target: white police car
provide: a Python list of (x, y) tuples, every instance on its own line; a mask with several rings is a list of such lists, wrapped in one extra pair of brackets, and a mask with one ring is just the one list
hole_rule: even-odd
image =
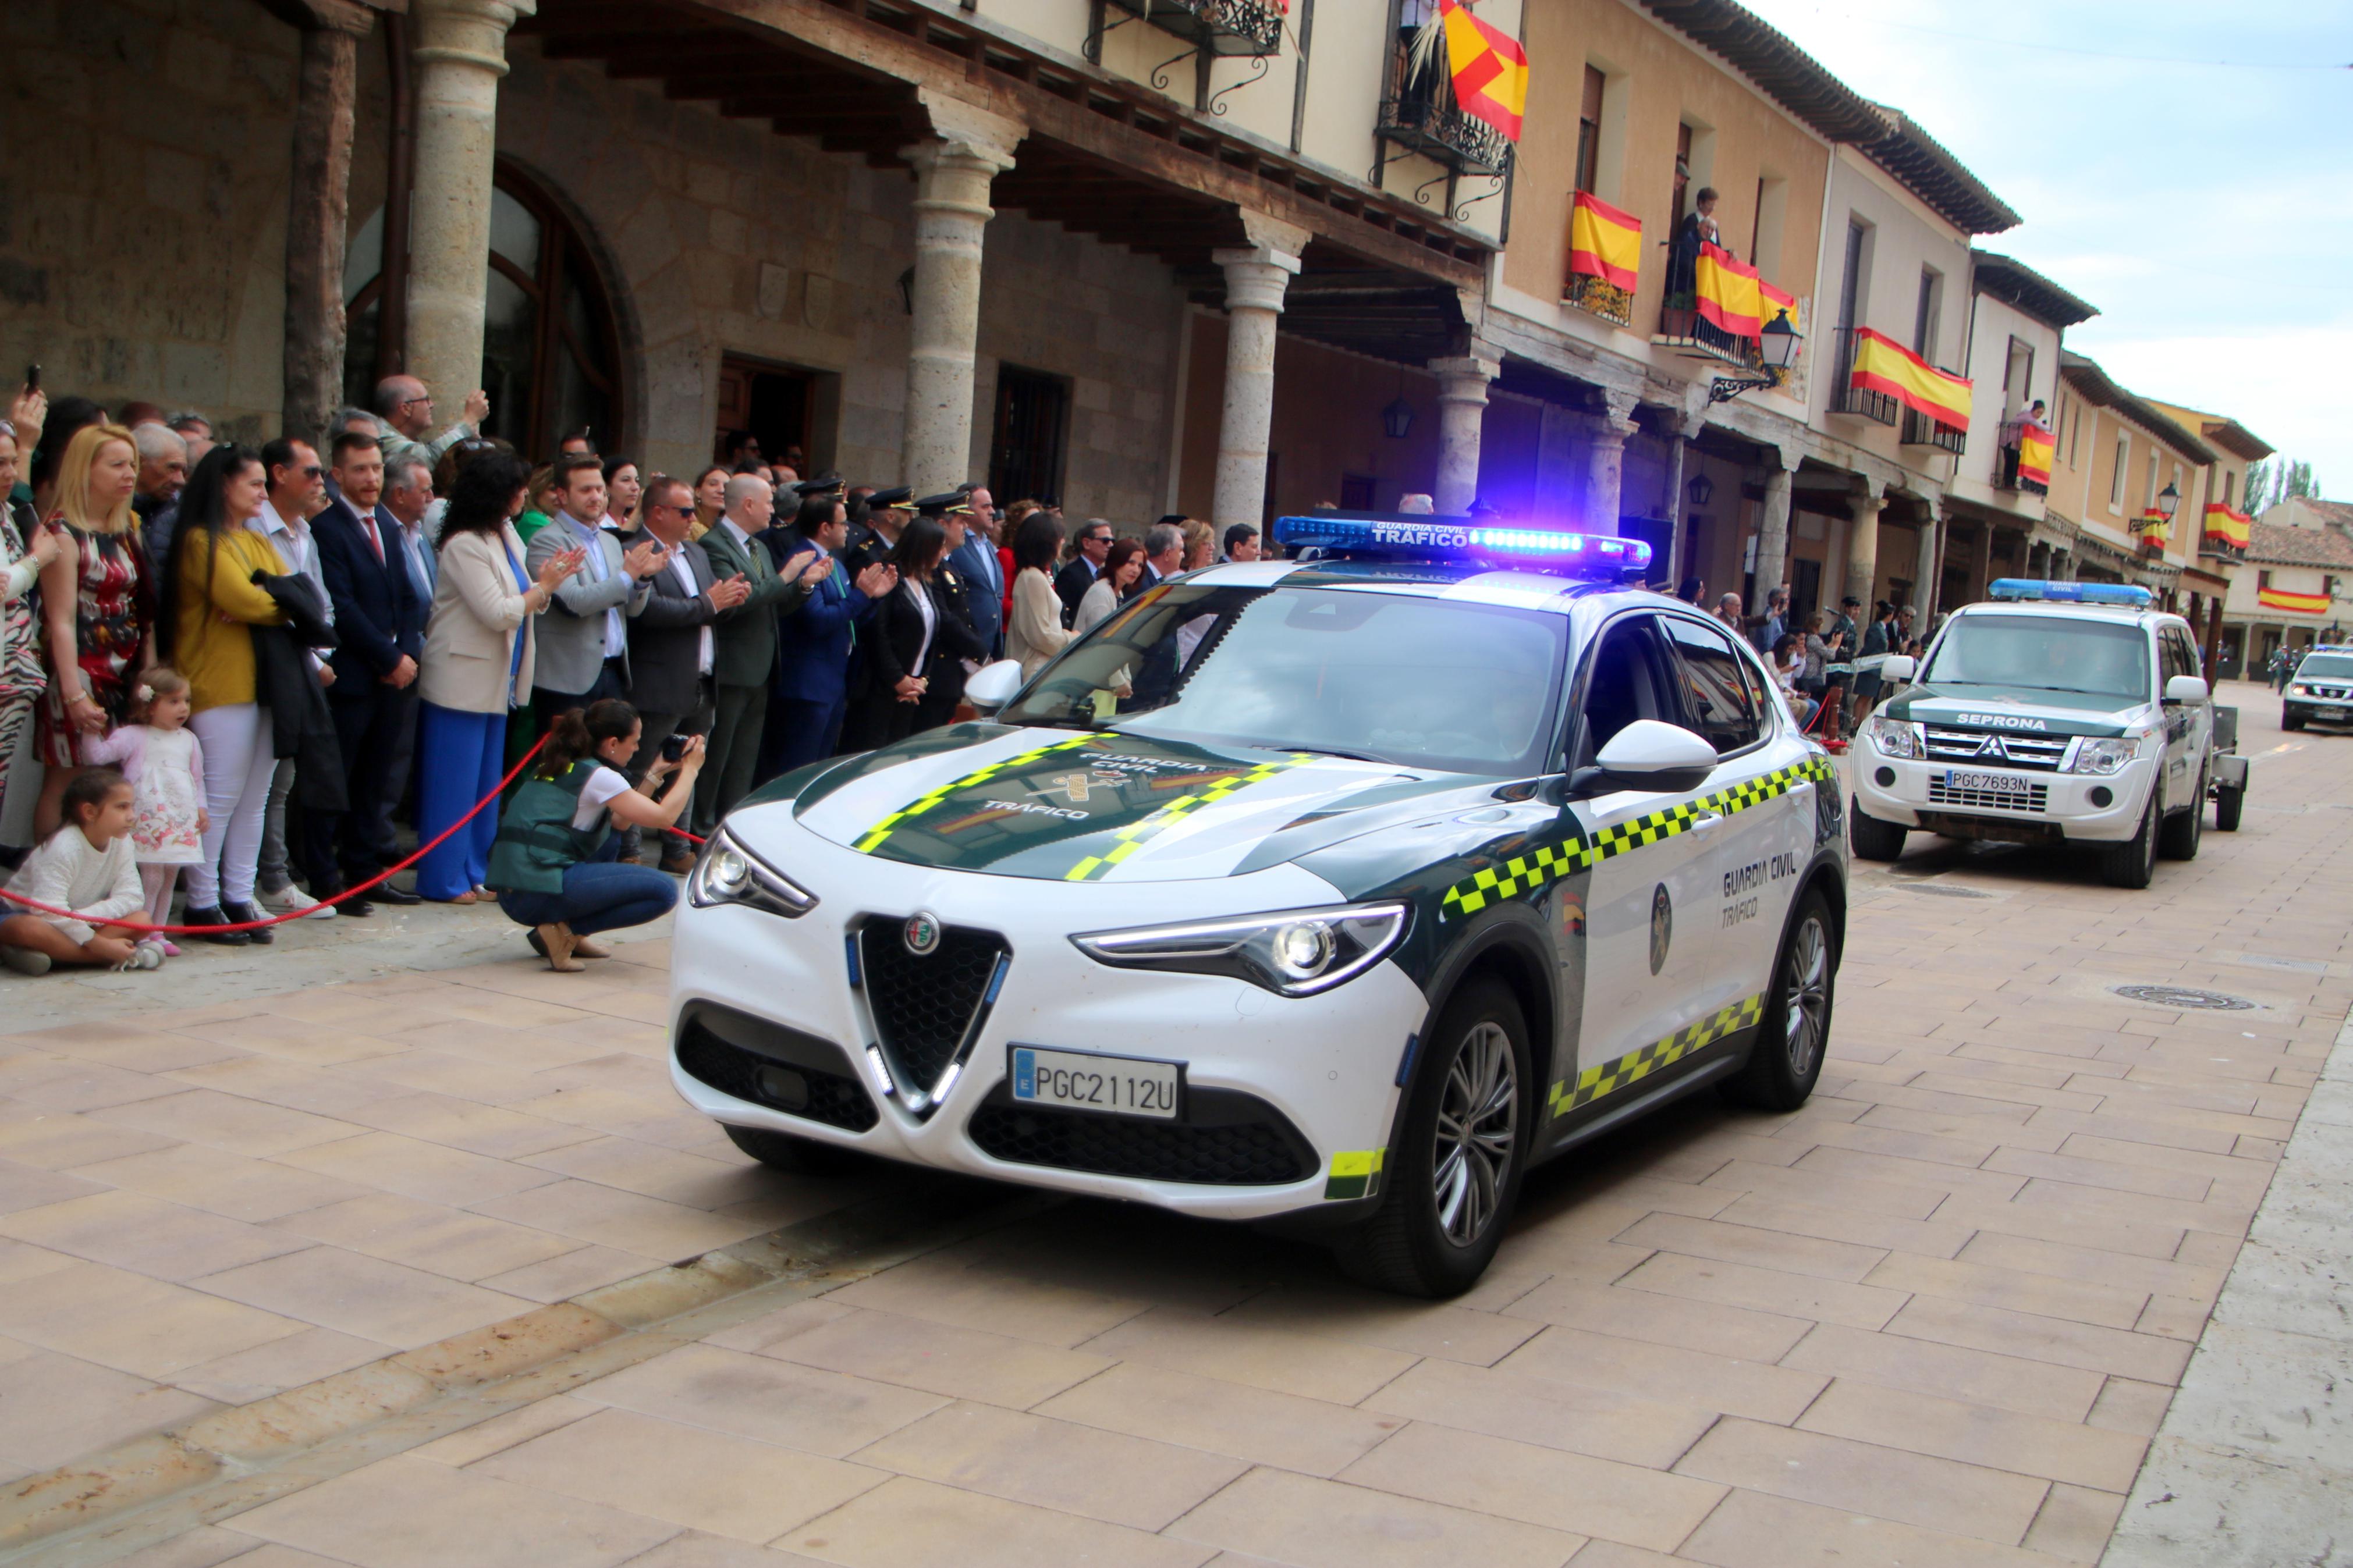
[(1364, 1279), (1416, 1294), (1460, 1292), (1486, 1267), (1525, 1169), (1668, 1100), (1712, 1084), (1750, 1103), (1788, 1110), (1806, 1099), (1822, 1066), (1847, 900), (1843, 814), (1828, 757), (1801, 735), (1756, 656), (1688, 605), (1619, 583), (1649, 563), (1643, 542), (1442, 521), (1356, 515), (1281, 520), (1275, 536), (1320, 558), (1217, 566), (1155, 585), (1022, 684), (1016, 665), (982, 670), (967, 691), (995, 716), (788, 774), (734, 810), (698, 862), (673, 942), (673, 1081), (754, 1157), (789, 1167), (849, 1150), (1060, 1190), (1321, 1232)]
[[(1956, 837), (2098, 847), (2103, 878), (2118, 887), (2147, 888), (2158, 854), (2187, 860), (2197, 855), (2209, 793), (2220, 796), (2219, 827), (2235, 829), (2247, 776), (2247, 760), (2218, 752), (2214, 710), (2188, 623), (2154, 608), (2148, 589), (2132, 585), (1999, 579), (1989, 587), (1993, 599), (1956, 610), (1927, 651), (1913, 684), (1882, 705), (1866, 722), (1852, 758), (1854, 852), (1869, 860), (1894, 860), (1912, 828)], [(1883, 672), (1893, 682), (1914, 679), (1913, 660), (1897, 658)]]

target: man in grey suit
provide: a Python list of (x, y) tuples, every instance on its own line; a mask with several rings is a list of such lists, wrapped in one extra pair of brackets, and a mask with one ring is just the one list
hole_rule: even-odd
[(778, 668), (778, 619), (799, 610), (817, 582), (831, 572), (831, 559), (821, 554), (801, 577), (783, 578), (758, 539), (774, 517), (774, 491), (767, 480), (753, 475), (736, 475), (726, 482), (722, 518), (700, 541), (719, 579), (741, 578), (748, 584), (744, 603), (714, 617), (714, 719), (693, 804), (696, 834), (707, 838), (719, 820), (750, 790), (764, 733), (768, 691)]
[[(641, 722), (640, 743), (628, 775), (637, 783), (673, 733), (707, 734), (714, 719), (715, 618), (743, 604), (751, 591), (748, 580), (739, 575), (720, 581), (702, 545), (688, 538), (695, 517), (691, 488), (683, 480), (658, 475), (645, 490), (641, 502), (642, 531), (628, 540), (631, 546), (649, 541), (665, 549), (664, 566), (649, 579), (649, 597), (629, 622), (629, 701), (638, 709)], [(684, 838), (667, 837), (661, 868), (681, 874), (691, 868), (694, 855)], [(634, 831), (625, 835), (622, 857), (630, 858), (638, 838)]]
[(964, 543), (950, 553), (949, 562), (968, 588), (967, 605), (973, 627), (993, 658), (1000, 651), (1005, 591), (1004, 574), (997, 552), (999, 527), (991, 492), (985, 487), (972, 487), (967, 495), (967, 533)]
[(623, 692), (628, 683), (628, 646), (626, 620), (641, 610), (650, 592), (646, 581), (665, 563), (659, 542), (646, 540), (625, 555), (614, 537), (598, 527), (608, 504), (600, 458), (577, 454), (559, 459), (554, 475), (563, 500), (552, 522), (534, 535), (528, 548), (526, 567), (534, 574), (544, 561), (576, 546), (587, 553), (581, 569), (557, 586), (548, 611), (535, 626), (534, 705), (538, 730), (544, 732), (562, 713)]

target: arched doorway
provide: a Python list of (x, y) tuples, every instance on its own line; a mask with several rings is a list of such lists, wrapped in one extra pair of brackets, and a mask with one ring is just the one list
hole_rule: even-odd
[[(492, 407), (483, 433), (508, 440), (534, 463), (553, 456), (562, 437), (586, 428), (600, 451), (617, 451), (625, 440), (626, 422), (616, 317), (590, 253), (567, 215), (533, 177), (502, 158), (495, 167), (485, 313), (483, 381)], [(367, 407), (376, 373), (385, 277), (382, 270), (384, 210), (379, 207), (354, 234), (347, 253), (346, 401)], [(435, 388), (446, 414), (467, 389)]]

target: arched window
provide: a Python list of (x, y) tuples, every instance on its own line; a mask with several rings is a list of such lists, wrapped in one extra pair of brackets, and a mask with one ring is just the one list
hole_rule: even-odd
[[(507, 439), (535, 463), (552, 457), (563, 435), (586, 427), (601, 451), (617, 450), (624, 442), (625, 417), (615, 316), (587, 249), (566, 216), (534, 181), (502, 159), (496, 167), (485, 309), (483, 383), (492, 407), (484, 433)], [(348, 322), (345, 374), (347, 401), (366, 407), (377, 374), (382, 290), (383, 208), (362, 224), (349, 246), (345, 281)], [(436, 388), (438, 416), (451, 416), (467, 389)]]

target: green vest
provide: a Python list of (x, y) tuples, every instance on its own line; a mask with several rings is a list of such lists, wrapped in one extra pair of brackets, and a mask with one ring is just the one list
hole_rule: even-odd
[(600, 763), (580, 759), (554, 780), (533, 774), (523, 783), (502, 811), (500, 828), (490, 854), (486, 883), (496, 890), (562, 893), (565, 870), (575, 864), (592, 859), (609, 833), (609, 813), (592, 830), (576, 830), (573, 825), (582, 787)]

